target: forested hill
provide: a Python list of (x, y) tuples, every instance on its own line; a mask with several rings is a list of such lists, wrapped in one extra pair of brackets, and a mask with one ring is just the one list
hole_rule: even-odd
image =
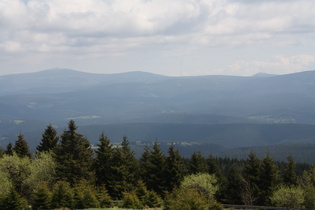
[(53, 69), (34, 73), (0, 76), (0, 146), (5, 147), (7, 143), (15, 141), (17, 134), (23, 133), (31, 146), (39, 142), (43, 129), (49, 124), (53, 124), (61, 133), (70, 118), (74, 120), (93, 144), (103, 130), (114, 141), (120, 141), (125, 134), (132, 141), (152, 141), (157, 140), (166, 142), (179, 141), (215, 144), (220, 148), (228, 148), (232, 149), (247, 147), (266, 146), (278, 144), (314, 143), (315, 109), (315, 71), (310, 71), (284, 75), (257, 75), (250, 77), (228, 76), (211, 76), (171, 77), (142, 72), (133, 72), (117, 74), (93, 74), (64, 69)]
[[(307, 123), (315, 124), (315, 71), (311, 71), (286, 75), (262, 77), (212, 76), (178, 77), (169, 77), (141, 72), (134, 72), (118, 74), (92, 74), (69, 70), (57, 69), (28, 74), (8, 75), (0, 77), (0, 119), (17, 120), (36, 120), (53, 123), (60, 123), (64, 124), (70, 119), (75, 119), (77, 123), (81, 125), (135, 122), (164, 123), (188, 123), (189, 119), (193, 119), (193, 123), (202, 124), (209, 124), (237, 122), (284, 123)], [(214, 115), (217, 120), (212, 120)]]

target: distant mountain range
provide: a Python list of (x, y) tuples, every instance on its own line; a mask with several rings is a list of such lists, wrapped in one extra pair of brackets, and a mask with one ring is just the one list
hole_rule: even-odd
[[(315, 71), (310, 71), (284, 75), (259, 74), (252, 77), (226, 76), (211, 76), (171, 77), (142, 72), (133, 72), (117, 74), (93, 74), (65, 69), (54, 69), (34, 73), (0, 76), (0, 144), (4, 145), (9, 141), (15, 141), (16, 134), (20, 132), (32, 139), (30, 144), (34, 146), (39, 140), (42, 132), (48, 124), (52, 124), (61, 129), (65, 129), (69, 120), (73, 119), (85, 133), (95, 140), (101, 131), (108, 132), (115, 139), (121, 140), (122, 136), (126, 135), (132, 140), (190, 141), (211, 143), (227, 148), (247, 147), (300, 142), (315, 142)], [(96, 131), (91, 135), (92, 130)]]

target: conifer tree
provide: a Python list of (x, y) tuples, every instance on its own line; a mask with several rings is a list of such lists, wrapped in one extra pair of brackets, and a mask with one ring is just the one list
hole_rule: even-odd
[(271, 197), (276, 188), (279, 184), (280, 179), (279, 174), (279, 170), (272, 157), (271, 157), (268, 153), (264, 159), (263, 158), (259, 177), (259, 189), (260, 199), (259, 204), (262, 205), (271, 205), (270, 197)]
[(68, 182), (60, 181), (56, 183), (53, 189), (52, 196), (51, 208), (69, 208), (71, 209), (74, 205), (74, 195), (73, 191)]
[(50, 126), (49, 124), (42, 135), (42, 138), (40, 143), (36, 148), (38, 153), (39, 152), (47, 152), (51, 151), (57, 146), (59, 139), (59, 138), (57, 135), (57, 133), (54, 127), (50, 124)]
[(1, 200), (0, 205), (0, 209), (3, 210), (24, 210), (28, 209), (27, 202), (27, 201), (18, 194), (13, 187), (12, 187), (7, 195)]
[(288, 156), (286, 166), (284, 170), (284, 174), (283, 179), (284, 184), (288, 186), (296, 186), (298, 181), (297, 175), (296, 172), (296, 168), (294, 160), (292, 156)]
[(253, 205), (258, 200), (259, 194), (258, 196), (259, 190), (259, 185), (260, 179), (259, 181), (260, 171), (260, 165), (261, 165), (260, 161), (252, 151), (248, 156), (249, 158), (246, 162), (244, 170), (243, 185), (242, 192), (241, 194), (243, 202), (247, 205)]
[(241, 178), (241, 174), (239, 170), (235, 164), (234, 163), (230, 168), (227, 177), (227, 185), (225, 195), (226, 195), (227, 201), (230, 204), (242, 204), (241, 201), (241, 191), (242, 185)]
[(112, 162), (111, 162), (113, 154), (113, 149), (109, 139), (102, 133), (99, 139), (100, 143), (100, 144), (97, 145), (98, 147), (96, 151), (96, 157), (94, 167), (96, 179), (96, 184), (100, 186), (104, 185), (108, 188), (110, 177), (110, 169), (112, 165)]
[(18, 137), (17, 141), (15, 143), (13, 150), (18, 156), (22, 158), (25, 157), (31, 157), (31, 154), (30, 154), (28, 145), (22, 134), (19, 134)]
[(135, 157), (135, 153), (131, 150), (129, 141), (125, 135), (121, 144), (122, 159), (120, 164), (124, 166), (124, 170), (125, 172), (124, 174), (127, 185), (125, 189), (126, 191), (130, 191), (133, 186), (135, 186), (139, 177), (139, 164), (136, 158)]
[(185, 167), (183, 159), (180, 155), (178, 151), (178, 150), (175, 149), (173, 143), (169, 148), (168, 153), (166, 169), (166, 183), (167, 189), (169, 192), (173, 190), (173, 188), (178, 187), (183, 179), (185, 174)]
[(152, 150), (150, 150), (146, 148), (141, 158), (141, 165), (142, 179), (145, 183), (149, 190), (153, 190), (154, 191), (160, 195), (164, 195), (165, 191), (167, 190), (166, 187), (165, 179), (166, 161), (166, 157), (161, 151), (159, 144), (156, 142), (154, 142)]
[(11, 142), (7, 145), (7, 147), (5, 153), (7, 155), (12, 156), (13, 154), (13, 146)]
[(73, 120), (71, 120), (68, 125), (68, 131), (64, 131), (61, 137), (61, 144), (57, 146), (54, 150), (56, 163), (57, 163), (56, 169), (57, 177), (67, 181), (73, 185), (75, 183), (83, 179), (89, 180), (92, 176), (92, 166), (93, 158), (92, 160), (93, 151), (88, 140), (78, 133), (76, 133), (77, 126)]
[(47, 184), (45, 183), (41, 183), (40, 185), (36, 187), (33, 193), (32, 205), (32, 209), (36, 210), (43, 209), (51, 209), (51, 193), (49, 188)]
[(207, 170), (207, 166), (206, 161), (202, 154), (199, 152), (194, 152), (191, 157), (189, 164), (189, 173), (194, 174), (201, 173), (205, 173), (209, 170)]

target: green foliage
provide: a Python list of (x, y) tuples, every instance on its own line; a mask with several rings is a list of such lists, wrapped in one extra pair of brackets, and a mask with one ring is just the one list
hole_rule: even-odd
[(54, 185), (52, 198), (52, 202), (51, 207), (54, 208), (72, 208), (74, 205), (74, 194), (72, 189), (71, 188), (69, 183), (64, 181), (59, 181)]
[(279, 170), (277, 166), (272, 158), (268, 153), (264, 159), (263, 158), (259, 177), (259, 187), (260, 193), (259, 191), (260, 197), (259, 195), (260, 200), (260, 204), (269, 205), (271, 204), (270, 199), (271, 196), (276, 189), (280, 182)]
[[(13, 186), (13, 184), (12, 184), (10, 179), (9, 179), (8, 175), (5, 171), (1, 169), (0, 172), (0, 181), (1, 185), (0, 190), (0, 198), (6, 195), (10, 190)], [(1, 158), (0, 160), (1, 162)]]
[(81, 180), (78, 184), (75, 185), (74, 190), (74, 205), (76, 209), (80, 209), (91, 208), (99, 207), (99, 202), (97, 198), (97, 193), (96, 189), (92, 186), (85, 180)]
[(185, 166), (183, 159), (180, 155), (178, 151), (178, 150), (175, 149), (173, 143), (169, 148), (168, 152), (168, 156), (166, 160), (166, 186), (168, 191), (172, 191), (174, 188), (178, 188), (185, 174), (186, 169)]
[(312, 209), (314, 209), (315, 207), (315, 166), (313, 166), (310, 170), (306, 171), (304, 171), (301, 181), (301, 185), (304, 191), (305, 201), (305, 208)]
[(283, 181), (285, 185), (290, 186), (295, 186), (297, 185), (298, 179), (296, 173), (296, 169), (294, 160), (292, 156), (288, 156), (286, 166), (284, 172)]
[(243, 186), (241, 174), (239, 169), (234, 163), (230, 168), (228, 173), (227, 176), (227, 180), (228, 180), (226, 189), (225, 190), (225, 196), (229, 204), (242, 204), (241, 201), (241, 194), (240, 192)]
[(185, 176), (183, 181), (182, 182), (180, 187), (185, 190), (189, 189), (193, 189), (201, 195), (207, 199), (208, 203), (209, 203), (214, 200), (214, 196), (218, 189), (216, 176), (205, 173), (197, 173), (199, 174), (194, 174), (186, 176)]
[(196, 153), (197, 152), (194, 152), (191, 157), (189, 164), (189, 173), (195, 173), (193, 174), (200, 173), (206, 173), (208, 171), (207, 164), (205, 159), (200, 152)]
[(209, 208), (208, 199), (203, 196), (201, 196), (199, 192), (195, 191), (197, 190), (192, 188), (184, 189), (179, 188), (174, 190), (172, 193), (166, 195), (166, 197), (164, 200), (164, 209), (167, 210), (184, 210), (182, 209), (189, 210), (208, 210)]
[(159, 194), (163, 196), (166, 190), (166, 182), (165, 178), (166, 170), (166, 157), (161, 151), (159, 144), (156, 142), (154, 142), (152, 150), (148, 148), (145, 149), (145, 151), (142, 156), (140, 161), (141, 165), (141, 173), (142, 171), (141, 177), (142, 179), (145, 183), (149, 190), (152, 190)]
[(30, 159), (31, 155), (29, 151), (28, 145), (22, 134), (20, 134), (19, 133), (18, 138), (15, 143), (13, 150), (19, 157), (29, 157)]
[(5, 152), (5, 154), (9, 155), (13, 155), (13, 146), (11, 142), (7, 145), (7, 148)]
[(90, 179), (92, 176), (92, 168), (93, 158), (92, 160), (93, 151), (89, 142), (84, 136), (76, 132), (77, 127), (72, 119), (67, 126), (69, 130), (64, 132), (61, 136), (61, 144), (56, 147), (54, 151), (55, 155), (54, 156), (57, 164), (56, 168), (57, 176), (60, 179), (66, 180), (73, 185), (73, 184), (82, 179)]
[(109, 185), (110, 175), (111, 161), (113, 153), (113, 149), (109, 139), (102, 133), (99, 139), (100, 143), (100, 144), (97, 145), (98, 147), (96, 151), (96, 157), (94, 166), (96, 179), (96, 183), (99, 185), (103, 185), (107, 186)]
[(3, 158), (0, 159), (0, 170), (5, 173), (5, 175), (10, 181), (13, 185), (15, 190), (20, 194), (25, 195), (29, 192), (29, 189), (26, 183), (26, 181), (30, 175), (31, 173), (31, 161), (28, 157), (24, 157), (22, 158), (15, 154), (12, 156), (5, 155)]
[(7, 194), (4, 197), (0, 198), (0, 209), (3, 210), (24, 210), (28, 209), (27, 201), (18, 194), (14, 189), (15, 188), (11, 188)]
[(143, 208), (143, 206), (141, 202), (137, 196), (135, 192), (130, 192), (128, 193), (124, 193), (122, 204), (122, 207), (125, 208), (139, 209)]
[(101, 208), (108, 208), (113, 206), (111, 197), (110, 196), (108, 193), (108, 192), (104, 185), (103, 185), (99, 187), (98, 186), (97, 193), (97, 197)]
[(243, 182), (240, 194), (242, 201), (245, 205), (252, 205), (256, 203), (259, 197), (259, 183), (260, 169), (261, 163), (260, 161), (253, 152), (250, 152), (248, 156), (249, 158), (246, 162), (244, 170), (244, 175), (245, 176), (241, 177), (242, 184)]
[(52, 186), (55, 180), (55, 174), (56, 164), (53, 158), (51, 153), (45, 152), (41, 152), (40, 154), (36, 155), (35, 159), (31, 161), (30, 168), (30, 172), (29, 176), (25, 179), (25, 183), (30, 191), (35, 188), (38, 184), (39, 183), (43, 182), (47, 183), (50, 187)]
[(272, 204), (279, 207), (283, 207), (287, 209), (299, 209), (303, 207), (304, 199), (303, 189), (299, 187), (293, 187), (295, 186), (289, 187), (287, 186), (283, 186), (274, 192), (270, 199), (271, 199)]
[(32, 194), (32, 200), (31, 205), (32, 203), (32, 209), (36, 210), (45, 209), (51, 209), (51, 204), (52, 194), (47, 184), (47, 183), (42, 182), (35, 188)]
[(40, 143), (36, 148), (38, 153), (39, 152), (49, 152), (53, 150), (56, 147), (59, 140), (59, 138), (57, 135), (57, 133), (54, 127), (50, 124), (50, 126), (49, 124), (42, 135), (42, 138)]
[(160, 207), (162, 204), (162, 199), (153, 191), (147, 190), (147, 189), (144, 183), (140, 180), (139, 180), (137, 184), (137, 189), (136, 187), (135, 192), (137, 196), (141, 202), (143, 206), (146, 206), (151, 208), (156, 207)]

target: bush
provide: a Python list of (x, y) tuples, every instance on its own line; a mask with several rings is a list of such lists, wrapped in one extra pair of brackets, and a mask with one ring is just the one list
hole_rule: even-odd
[(53, 190), (52, 201), (52, 208), (72, 208), (74, 203), (74, 197), (73, 192), (71, 188), (69, 183), (64, 181), (60, 181), (56, 183)]
[(46, 183), (42, 183), (37, 187), (36, 187), (33, 193), (32, 200), (31, 205), (32, 203), (32, 209), (36, 210), (39, 209), (50, 209), (51, 207), (51, 196), (52, 196), (49, 188)]
[(123, 201), (122, 206), (124, 208), (140, 209), (144, 207), (143, 206), (141, 202), (137, 196), (135, 192), (130, 192), (128, 193), (124, 193)]
[(298, 187), (292, 187), (294, 186), (289, 187), (285, 186), (283, 186), (276, 190), (271, 197), (271, 202), (275, 205), (279, 207), (290, 208), (298, 209), (302, 207), (302, 205), (304, 202), (304, 196), (302, 188)]
[(7, 195), (3, 196), (0, 200), (0, 209), (3, 210), (24, 210), (29, 209), (28, 206), (26, 199), (22, 198), (14, 189), (12, 186)]
[(164, 209), (167, 210), (183, 210), (181, 209), (190, 210), (208, 210), (209, 208), (208, 202), (206, 198), (200, 195), (201, 194), (194, 189), (190, 188), (186, 189), (176, 189), (170, 194), (166, 195), (166, 197), (164, 203)]

